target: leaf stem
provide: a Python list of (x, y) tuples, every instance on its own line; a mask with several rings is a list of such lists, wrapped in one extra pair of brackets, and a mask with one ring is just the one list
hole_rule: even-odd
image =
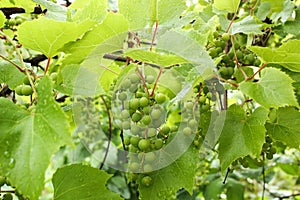
[(25, 71), (25, 70), (21, 68), (23, 67), (21, 67), (12, 61), (2, 55), (0, 55), (1, 58), (6, 61), (10, 63), (17, 68), (20, 72), (24, 73)]
[(45, 76), (49, 68), (51, 60), (51, 57), (48, 57), (47, 60), (46, 68), (45, 69), (44, 74)]
[(225, 184), (231, 170), (229, 167), (228, 167), (225, 177), (222, 183)]
[(260, 67), (251, 77), (247, 78), (247, 80), (252, 80), (260, 71), (266, 67), (268, 63), (265, 63), (261, 66)]
[(233, 17), (230, 22), (230, 23), (227, 28), (226, 31), (227, 34), (230, 29), (234, 21), (237, 16), (237, 12), (235, 12)]
[(162, 73), (163, 69), (164, 68), (160, 67), (160, 70), (156, 80), (154, 84), (153, 90), (152, 91), (150, 95), (151, 96), (155, 95), (154, 94), (154, 92), (157, 86), (158, 81)]
[(150, 51), (152, 51), (153, 44), (155, 39), (158, 27), (158, 20), (156, 20), (155, 25), (155, 27), (152, 39), (150, 47)]

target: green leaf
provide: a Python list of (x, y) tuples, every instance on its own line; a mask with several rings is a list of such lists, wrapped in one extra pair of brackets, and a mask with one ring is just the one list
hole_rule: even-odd
[(33, 11), (33, 9), (36, 4), (34, 2), (26, 0), (1, 0), (0, 2), (0, 6), (1, 8), (10, 7), (20, 7), (25, 9), (26, 13), (29, 13)]
[(47, 10), (46, 15), (45, 15), (47, 18), (56, 20), (61, 21), (66, 21), (67, 19), (67, 8), (56, 3), (50, 2), (52, 1), (42, 0), (31, 0), (34, 2), (38, 3), (40, 5), (44, 6)]
[(108, 13), (106, 17), (101, 24), (100, 24), (92, 30), (86, 33), (82, 39), (78, 41), (67, 44), (64, 49), (69, 55), (64, 62), (65, 64), (69, 64), (73, 63), (76, 64), (81, 62), (90, 55), (91, 56), (101, 57), (105, 53), (114, 51), (119, 50), (123, 48), (123, 43), (128, 33), (128, 29), (127, 20), (121, 15), (117, 13)]
[[(157, 19), (159, 24), (168, 24), (172, 20), (179, 19), (180, 14), (185, 10), (186, 6), (184, 1), (180, 0), (133, 0), (129, 1), (123, 0), (119, 0), (119, 9), (120, 13), (124, 15), (128, 20), (130, 24), (130, 29), (133, 30), (145, 28), (151, 28)], [(171, 8), (173, 9), (166, 9)]]
[(220, 178), (214, 180), (209, 182), (204, 191), (204, 195), (205, 199), (215, 200), (220, 199), (220, 193), (221, 195), (223, 191), (225, 186), (222, 182), (222, 179)]
[(244, 199), (244, 193), (245, 189), (241, 182), (235, 180), (231, 178), (227, 180), (226, 186), (227, 190), (226, 194), (226, 198), (232, 200), (240, 200)]
[(232, 13), (235, 13), (237, 10), (239, 6), (240, 2), (240, 0), (216, 0), (214, 1), (214, 5), (217, 9), (221, 10), (225, 10), (228, 11)]
[(269, 134), (270, 134), (273, 139), (281, 141), (285, 143), (291, 147), (299, 148), (300, 142), (300, 112), (294, 108), (292, 107), (286, 107), (284, 108), (279, 108), (276, 113), (276, 119), (274, 123), (267, 123), (266, 126), (268, 133)]
[(300, 8), (299, 6), (296, 10), (296, 16), (294, 21), (287, 21), (283, 26), (283, 30), (296, 36), (299, 36), (300, 32), (299, 34), (300, 24)]
[[(71, 20), (76, 21), (84, 21), (88, 19), (98, 22), (102, 21), (102, 19), (106, 16), (107, 12), (106, 10), (107, 8), (107, 1), (91, 0), (87, 0), (89, 1), (82, 1), (80, 2), (84, 2), (83, 6), (79, 8)], [(96, 9), (96, 13), (95, 11)]]
[(227, 109), (225, 123), (223, 127), (221, 135), (219, 139), (219, 157), (222, 171), (226, 170), (232, 162), (238, 158), (250, 155), (254, 156), (259, 157), (263, 143), (265, 142), (265, 133), (266, 131), (264, 125), (267, 119), (268, 111), (261, 107), (257, 108), (250, 116), (247, 116), (246, 113), (240, 106), (234, 104)]
[(289, 40), (278, 48), (276, 49), (272, 49), (265, 47), (252, 46), (248, 48), (259, 56), (266, 62), (271, 63), (278, 64), (292, 71), (299, 72), (300, 72), (300, 49), (298, 48), (300, 44), (300, 40)]
[(4, 26), (5, 24), (6, 17), (5, 16), (1, 11), (0, 14), (0, 28)]
[(298, 176), (300, 172), (299, 167), (297, 164), (287, 163), (277, 163), (276, 165), (278, 166), (286, 173), (293, 176)]
[(149, 186), (145, 186), (140, 183), (139, 186), (140, 195), (141, 199), (146, 200), (157, 200), (166, 199), (172, 195), (176, 194), (179, 189), (184, 188), (191, 194), (193, 189), (195, 172), (196, 167), (197, 163), (198, 152), (195, 148), (190, 147), (181, 157), (168, 166), (162, 169), (153, 172), (148, 175), (152, 178), (152, 184)]
[(234, 22), (229, 30), (229, 33), (234, 35), (235, 34), (239, 33), (250, 34), (262, 34), (263, 24), (256, 21), (253, 16), (247, 16), (240, 21)]
[(23, 82), (24, 74), (17, 69), (16, 67), (9, 63), (5, 61), (1, 60), (0, 63), (0, 83), (4, 83), (8, 84), (9, 88), (11, 89), (15, 89), (17, 86), (22, 84)]
[(0, 114), (0, 130), (1, 128), (0, 140), (1, 144), (6, 144), (0, 146), (0, 158), (1, 168), (8, 178), (11, 184), (17, 188), (19, 192), (29, 197), (34, 200), (38, 198), (44, 186), (44, 179), (46, 170), (50, 162), (51, 156), (58, 150), (60, 146), (67, 144), (71, 144), (71, 136), (69, 130), (69, 125), (66, 117), (58, 104), (54, 100), (52, 94), (52, 83), (49, 77), (43, 77), (38, 84), (37, 89), (39, 97), (36, 108), (36, 111), (30, 113), (22, 109), (18, 106), (14, 104), (8, 99), (0, 98), (0, 105), (1, 109)]
[(82, 34), (81, 26), (71, 22), (61, 22), (45, 18), (40, 18), (36, 20), (24, 22), (18, 29), (19, 36), (18, 37), (19, 41), (26, 47), (40, 52), (44, 54), (48, 57), (52, 57), (61, 50), (58, 50), (63, 47), (67, 43), (75, 40), (79, 38)]
[(171, 66), (177, 64), (187, 63), (188, 61), (178, 56), (171, 54), (167, 54), (155, 52), (147, 50), (137, 49), (134, 49), (126, 51), (125, 56), (131, 57), (132, 58), (136, 60), (144, 62), (158, 65), (164, 67)]
[(261, 105), (267, 108), (275, 107), (276, 108), (288, 105), (294, 106), (298, 106), (298, 105), (293, 89), (292, 84), (294, 81), (286, 74), (278, 69), (274, 68), (266, 68), (261, 71), (261, 79), (257, 82), (244, 82), (240, 84), (239, 88), (243, 93), (248, 95)]
[(117, 200), (122, 199), (118, 194), (114, 193), (106, 188), (106, 184), (109, 178), (113, 177), (112, 176), (101, 170), (84, 165), (80, 164), (75, 164), (58, 169), (54, 175), (52, 180), (54, 187), (54, 200), (63, 200), (84, 199), (95, 200), (102, 199), (113, 200)]

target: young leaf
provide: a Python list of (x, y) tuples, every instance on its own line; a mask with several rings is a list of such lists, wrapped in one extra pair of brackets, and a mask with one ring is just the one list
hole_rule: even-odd
[(121, 200), (122, 199), (118, 194), (114, 193), (106, 188), (107, 181), (112, 176), (101, 170), (84, 165), (80, 164), (75, 164), (58, 169), (54, 175), (52, 180), (54, 187), (54, 200), (63, 200), (84, 199), (95, 200), (102, 199), (106, 199)]
[(239, 6), (240, 2), (240, 0), (216, 0), (214, 1), (214, 5), (217, 9), (221, 10), (225, 10), (228, 11), (232, 13), (235, 13), (237, 10)]
[(0, 98), (0, 105), (1, 109), (0, 114), (0, 127), (1, 131), (0, 138), (0, 142), (5, 145), (0, 145), (0, 155), (1, 169), (6, 175), (11, 184), (17, 188), (19, 192), (33, 199), (38, 199), (41, 192), (44, 187), (44, 178), (45, 172), (49, 164), (52, 154), (58, 150), (60, 146), (67, 144), (71, 144), (71, 137), (69, 131), (69, 125), (65, 115), (58, 104), (54, 100), (52, 96), (52, 88), (51, 81), (48, 77), (44, 77), (40, 81), (37, 87), (39, 98), (36, 108), (36, 111), (30, 113), (24, 110), (7, 99)]
[(51, 57), (58, 53), (60, 48), (61, 48), (67, 43), (75, 40), (82, 35), (82, 31), (80, 26), (75, 23), (69, 22), (61, 22), (45, 18), (40, 18), (36, 20), (24, 22), (19, 28), (18, 32), (19, 34), (18, 38), (21, 43), (26, 47), (40, 52), (44, 54), (48, 57)]
[(292, 107), (287, 107), (283, 108), (279, 108), (276, 113), (276, 118), (274, 122), (275, 123), (267, 123), (266, 126), (268, 133), (269, 134), (270, 134), (273, 139), (284, 142), (285, 143), (291, 147), (298, 148), (300, 144), (300, 112), (294, 108)]
[[(104, 18), (107, 13), (106, 8), (107, 10), (107, 1), (92, 0), (88, 0), (83, 4), (81, 8), (79, 8), (75, 14), (72, 19), (74, 21), (84, 21), (88, 19), (98, 22), (99, 22)], [(97, 12), (94, 11), (96, 10)]]
[(229, 30), (229, 33), (233, 35), (237, 33), (252, 34), (250, 33), (257, 34), (262, 34), (262, 32), (263, 24), (256, 21), (253, 16), (248, 16), (246, 17), (240, 21), (234, 22)]
[(21, 85), (23, 82), (24, 74), (17, 69), (16, 67), (9, 63), (5, 61), (1, 60), (0, 63), (0, 83), (6, 83), (11, 88), (9, 89), (13, 89), (19, 85)]
[(279, 48), (275, 49), (270, 49), (270, 48), (254, 46), (248, 48), (262, 58), (265, 62), (271, 63), (278, 64), (292, 71), (299, 72), (300, 72), (300, 48), (298, 48), (300, 44), (300, 40), (288, 40), (286, 43), (282, 44)]
[(248, 95), (261, 105), (267, 108), (274, 107), (276, 108), (288, 105), (297, 106), (298, 105), (293, 89), (292, 85), (293, 81), (290, 77), (283, 72), (278, 69), (274, 68), (266, 68), (261, 71), (261, 79), (257, 82), (245, 82), (241, 83), (239, 87), (242, 92)]
[(162, 54), (150, 51), (139, 49), (134, 49), (132, 50), (126, 51), (125, 56), (128, 56), (136, 60), (144, 62), (158, 65), (164, 67), (171, 66), (177, 64), (187, 63), (188, 61), (178, 56), (170, 54)]
[(0, 14), (0, 28), (2, 28), (3, 27), (5, 23), (5, 18), (6, 20), (5, 16), (1, 11)]
[(223, 127), (221, 135), (219, 139), (219, 157), (222, 171), (226, 170), (231, 163), (239, 157), (243, 157), (248, 155), (259, 156), (261, 151), (262, 146), (265, 141), (265, 133), (266, 131), (264, 125), (267, 119), (268, 111), (261, 107), (257, 108), (248, 118), (245, 111), (239, 106), (234, 104), (227, 109), (225, 123)]
[(152, 182), (151, 186), (146, 186), (142, 184), (139, 184), (140, 197), (144, 200), (156, 200), (167, 199), (170, 195), (174, 195), (179, 189), (184, 188), (192, 195), (192, 191), (194, 182), (195, 171), (197, 163), (198, 151), (197, 151), (191, 147), (179, 158), (170, 165), (160, 170), (152, 172), (148, 175), (152, 178)]

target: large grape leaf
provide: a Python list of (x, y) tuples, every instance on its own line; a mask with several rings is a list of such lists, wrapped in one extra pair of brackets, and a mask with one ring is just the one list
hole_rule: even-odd
[(74, 21), (84, 21), (87, 19), (93, 20), (94, 21), (99, 22), (104, 18), (107, 13), (106, 8), (107, 10), (107, 1), (103, 0), (89, 0), (87, 1), (83, 1), (84, 3), (76, 12), (72, 19)]
[(247, 116), (245, 111), (239, 106), (233, 103), (226, 112), (226, 116), (225, 123), (223, 127), (221, 135), (219, 139), (219, 157), (222, 171), (226, 170), (231, 163), (238, 158), (246, 156), (251, 155), (259, 157), (261, 150), (263, 144), (265, 140), (265, 134), (266, 130), (264, 125), (268, 117), (268, 111), (261, 107), (257, 108), (250, 116)]
[(265, 62), (279, 64), (284, 67), (292, 71), (299, 72), (300, 72), (300, 48), (298, 48), (300, 44), (300, 40), (289, 40), (278, 48), (276, 49), (270, 49), (272, 48), (253, 46), (252, 46), (248, 48), (262, 58)]
[(0, 14), (0, 28), (2, 28), (3, 27), (5, 23), (5, 18), (6, 20), (5, 16), (1, 11)]
[(300, 32), (299, 33), (300, 25), (300, 7), (299, 7), (295, 10), (296, 12), (296, 16), (294, 20), (295, 21), (288, 21), (284, 24), (282, 28), (283, 28), (283, 30), (289, 33), (293, 34), (297, 36), (299, 36)]
[(273, 122), (267, 123), (266, 126), (268, 133), (273, 139), (281, 141), (285, 143), (291, 147), (299, 148), (300, 142), (300, 112), (294, 108), (292, 107), (286, 107), (282, 108), (279, 108), (276, 113), (276, 119), (273, 120)]
[(144, 62), (158, 65), (163, 67), (170, 66), (177, 64), (187, 63), (188, 61), (178, 56), (171, 54), (162, 54), (155, 52), (147, 50), (137, 49), (132, 49), (134, 50), (130, 50), (126, 51), (125, 55), (130, 57), (136, 60)]
[(54, 100), (52, 94), (52, 85), (49, 77), (43, 77), (37, 85), (38, 99), (36, 107), (36, 111), (29, 112), (24, 110), (7, 99), (0, 98), (0, 105), (1, 109), (0, 114), (0, 141), (2, 145), (0, 147), (0, 157), (1, 169), (12, 185), (19, 189), (18, 191), (33, 200), (37, 200), (44, 186), (44, 180), (45, 172), (49, 164), (52, 154), (58, 150), (60, 146), (67, 144), (71, 144), (71, 136), (69, 130), (69, 125), (66, 117), (58, 104)]
[(221, 10), (225, 10), (228, 11), (232, 13), (235, 13), (237, 10), (239, 6), (240, 2), (240, 0), (216, 0), (214, 1), (214, 5), (217, 9)]
[(52, 180), (54, 187), (54, 200), (69, 200), (80, 199), (97, 200), (101, 199), (114, 200), (120, 200), (122, 199), (118, 194), (114, 193), (106, 188), (106, 184), (108, 179), (112, 177), (112, 176), (101, 170), (84, 165), (80, 164), (75, 164), (58, 169), (54, 175)]
[[(127, 18), (130, 23), (130, 29), (132, 30), (152, 27), (157, 19), (159, 24), (167, 24), (172, 20), (179, 19), (180, 14), (185, 10), (186, 6), (185, 1), (179, 0), (133, 0), (129, 1), (123, 0), (119, 0), (119, 8), (120, 12)], [(173, 9), (166, 9), (171, 8)]]
[(240, 21), (234, 22), (229, 30), (229, 33), (232, 34), (240, 33), (249, 34), (253, 33), (254, 34), (262, 34), (262, 31), (263, 25), (261, 22), (257, 22), (254, 18), (253, 16), (247, 16)]
[(261, 71), (261, 79), (257, 82), (245, 82), (241, 83), (239, 87), (242, 92), (248, 95), (261, 105), (267, 108), (274, 107), (276, 108), (288, 105), (294, 106), (298, 106), (298, 105), (293, 89), (292, 84), (294, 81), (286, 74), (278, 69), (274, 68), (266, 68)]
[[(123, 43), (125, 38), (128, 33), (128, 24), (126, 19), (121, 15), (117, 13), (108, 13), (102, 23), (100, 24), (91, 31), (87, 32), (81, 40), (76, 42), (72, 42), (68, 44), (63, 48), (69, 55), (64, 62), (65, 64), (69, 64), (73, 63), (77, 64), (81, 62), (86, 58), (92, 53), (95, 54), (93, 56), (100, 56), (105, 53), (114, 51), (119, 50), (123, 48)], [(94, 49), (94, 53), (92, 52)]]
[(26, 0), (1, 0), (0, 2), (0, 6), (1, 8), (8, 7), (19, 7), (25, 9), (26, 13), (34, 12), (33, 11), (34, 7), (36, 4), (34, 2)]
[(5, 61), (1, 60), (0, 61), (0, 83), (7, 83), (10, 88), (11, 89), (15, 89), (17, 86), (22, 84), (23, 82), (24, 74), (17, 69), (16, 67), (9, 63)]
[(196, 165), (197, 167), (198, 151), (194, 147), (190, 147), (181, 157), (168, 166), (162, 169), (153, 172), (148, 175), (152, 178), (152, 183), (150, 186), (146, 186), (141, 183), (139, 185), (139, 190), (141, 199), (146, 200), (157, 200), (166, 199), (172, 195), (176, 194), (177, 190), (184, 188), (191, 194), (193, 189), (195, 173)]
[(73, 22), (62, 22), (49, 19), (43, 17), (36, 20), (24, 22), (18, 29), (18, 38), (21, 43), (26, 47), (40, 52), (44, 54), (48, 57), (54, 56), (59, 50), (61, 48), (68, 42), (73, 41), (79, 38), (83, 33), (82, 26), (83, 24), (77, 24)]
[(67, 19), (67, 9), (66, 7), (50, 1), (44, 0), (31, 0), (41, 5), (47, 9), (46, 15), (44, 15), (48, 18), (60, 21), (66, 21)]

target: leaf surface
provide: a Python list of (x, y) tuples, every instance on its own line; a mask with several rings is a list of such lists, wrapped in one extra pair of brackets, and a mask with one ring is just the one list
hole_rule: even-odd
[(10, 88), (11, 89), (15, 89), (17, 86), (22, 84), (23, 82), (24, 74), (17, 69), (16, 67), (9, 63), (5, 61), (1, 60), (0, 61), (0, 83), (7, 83)]
[(240, 0), (216, 0), (214, 1), (214, 5), (217, 9), (221, 10), (225, 10), (228, 11), (232, 13), (235, 13), (237, 10), (239, 6), (240, 2)]

